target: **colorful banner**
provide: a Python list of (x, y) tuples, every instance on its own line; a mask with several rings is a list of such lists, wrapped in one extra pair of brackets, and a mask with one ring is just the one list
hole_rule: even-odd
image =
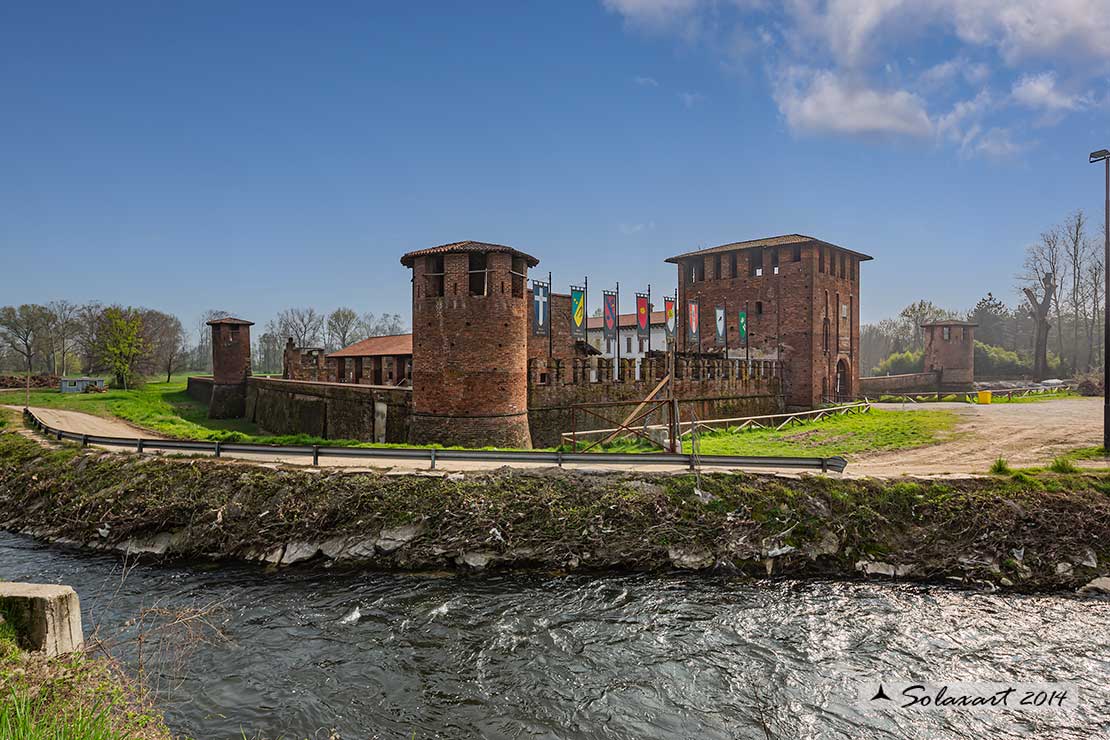
[(747, 314), (745, 310), (740, 310), (738, 317), (738, 331), (739, 339), (746, 344), (748, 337), (748, 333)]
[(618, 331), (618, 315), (617, 296), (616, 292), (610, 291), (603, 291), (603, 330), (605, 338), (617, 339)]
[(687, 336), (688, 342), (694, 345), (695, 352), (700, 348), (700, 315), (699, 304), (697, 300), (689, 300), (687, 310)]
[(533, 319), (532, 323), (533, 335), (542, 336), (548, 335), (550, 328), (550, 284), (533, 280)]
[(715, 342), (719, 345), (725, 345), (727, 333), (726, 310), (724, 306), (715, 306)]
[(676, 326), (676, 320), (675, 299), (671, 297), (664, 297), (665, 328), (666, 334), (668, 338), (673, 337)]
[(645, 338), (650, 337), (650, 313), (649, 296), (646, 294), (636, 293), (636, 310), (637, 332), (638, 337)]
[(587, 328), (585, 298), (586, 298), (585, 289), (580, 287), (571, 286), (571, 336), (577, 339), (586, 339), (587, 335)]

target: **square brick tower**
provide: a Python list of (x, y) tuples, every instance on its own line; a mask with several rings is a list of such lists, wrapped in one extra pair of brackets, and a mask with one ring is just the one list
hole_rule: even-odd
[[(681, 352), (756, 359), (778, 359), (786, 362), (785, 391), (788, 406), (812, 408), (828, 400), (847, 399), (859, 394), (859, 320), (860, 264), (872, 257), (809, 236), (795, 234), (726, 244), (677, 255), (666, 260), (677, 265), (679, 290), (677, 348)], [(699, 301), (700, 346), (689, 337), (688, 300)], [(715, 308), (725, 307), (725, 344), (716, 342)], [(747, 344), (739, 335), (739, 313), (745, 311), (748, 329)]]
[(473, 241), (463, 241), (411, 252), (400, 258), (403, 265), (412, 268), (413, 324), (412, 361), (413, 409), (409, 436), (414, 444), (433, 443), (471, 447), (490, 446), (528, 448), (531, 444), (528, 416), (527, 366), (530, 306), (527, 295), (527, 270), (538, 264), (538, 259), (510, 247)]
[(243, 417), (245, 412), (247, 378), (251, 375), (251, 356), (250, 327), (254, 323), (233, 317), (226, 317), (207, 322), (212, 329), (213, 377), (213, 387), (208, 418), (218, 419)]
[(937, 372), (939, 385), (945, 390), (971, 390), (974, 380), (974, 330), (977, 324), (958, 320), (941, 320), (922, 324), (925, 334), (924, 365), (925, 372)]

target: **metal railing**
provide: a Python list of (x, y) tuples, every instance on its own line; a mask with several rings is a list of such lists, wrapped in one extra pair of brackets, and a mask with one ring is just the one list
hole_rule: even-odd
[(848, 464), (844, 457), (780, 457), (707, 455), (679, 453), (591, 453), (555, 451), (448, 449), (403, 447), (383, 448), (363, 447), (272, 445), (184, 440), (128, 438), (83, 434), (58, 429), (45, 424), (29, 408), (22, 411), (28, 422), (44, 433), (57, 439), (80, 442), (82, 446), (95, 445), (128, 448), (139, 453), (146, 451), (164, 451), (208, 453), (218, 457), (224, 454), (254, 454), (310, 457), (313, 465), (319, 465), (321, 457), (360, 458), (370, 460), (424, 460), (433, 471), (439, 461), (476, 461), (510, 463), (541, 463), (561, 467), (566, 464), (619, 465), (640, 466), (657, 464), (683, 466), (693, 470), (697, 467), (752, 468), (807, 470), (842, 473)]

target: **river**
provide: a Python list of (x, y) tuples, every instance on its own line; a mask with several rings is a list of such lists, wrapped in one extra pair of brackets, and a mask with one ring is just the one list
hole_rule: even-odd
[[(754, 583), (725, 577), (662, 575), (543, 576), (539, 575), (416, 576), (310, 567), (273, 571), (250, 565), (134, 564), (124, 573), (121, 558), (38, 543), (0, 532), (0, 579), (73, 584), (82, 600), (86, 634), (95, 631), (133, 672), (139, 665), (134, 618), (146, 607), (177, 609), (216, 606), (208, 619), (224, 633), (178, 656), (179, 633), (159, 651), (148, 638), (143, 662), (173, 731), (199, 738), (327, 738), (333, 729), (345, 740), (356, 738), (631, 738), (1110, 737), (1110, 601), (1060, 596), (987, 595), (938, 586), (787, 580)], [(877, 680), (1072, 681), (1082, 688), (1078, 708), (1048, 712), (875, 709), (856, 700), (860, 682)]]

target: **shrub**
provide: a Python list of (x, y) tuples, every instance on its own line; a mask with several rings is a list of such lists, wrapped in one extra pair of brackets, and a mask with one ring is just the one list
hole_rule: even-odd
[(894, 353), (885, 358), (872, 372), (873, 375), (890, 375), (916, 373), (923, 372), (924, 364), (924, 354), (923, 350)]
[(1069, 459), (1062, 457), (1056, 457), (1048, 468), (1053, 472), (1063, 474), (1071, 474), (1080, 472), (1078, 467)]
[(1012, 472), (1008, 465), (1007, 461), (1003, 458), (999, 456), (995, 461), (990, 468), (990, 473), (998, 475), (1007, 475)]

